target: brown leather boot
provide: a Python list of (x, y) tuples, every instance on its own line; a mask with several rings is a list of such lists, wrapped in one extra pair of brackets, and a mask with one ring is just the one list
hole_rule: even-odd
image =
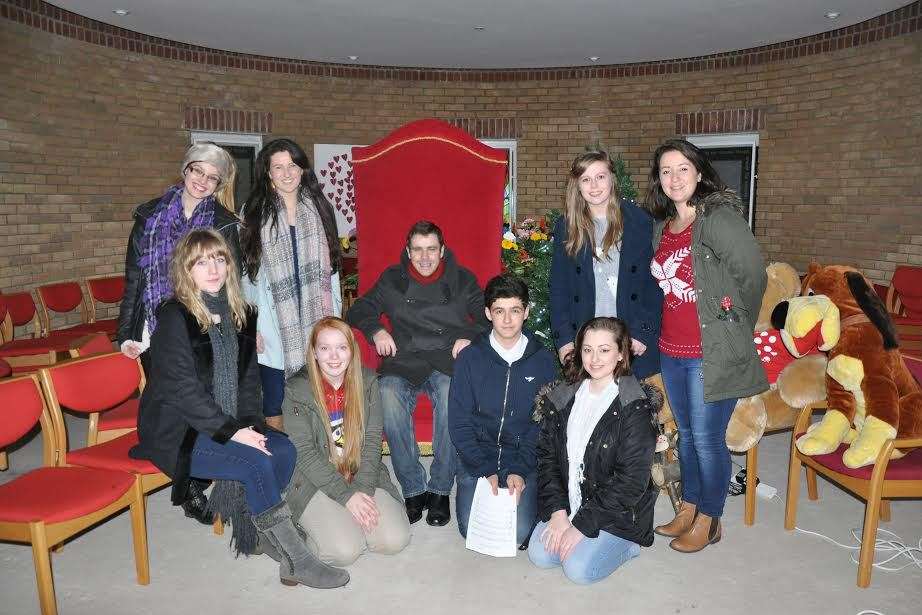
[(721, 538), (721, 532), (720, 519), (711, 517), (699, 512), (696, 517), (694, 522), (689, 530), (670, 542), (670, 547), (678, 551), (685, 553), (692, 553), (700, 551), (710, 544), (718, 542)]
[(697, 510), (697, 505), (682, 501), (680, 507), (673, 520), (666, 524), (658, 526), (653, 531), (659, 535), (671, 538), (677, 538), (687, 531), (692, 526)]

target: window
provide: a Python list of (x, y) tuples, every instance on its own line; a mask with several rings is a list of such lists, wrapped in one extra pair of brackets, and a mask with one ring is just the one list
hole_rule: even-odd
[(713, 166), (723, 181), (740, 196), (750, 228), (754, 230), (754, 212), (756, 192), (757, 168), (757, 159), (759, 140), (758, 133), (743, 133), (739, 134), (711, 135), (688, 135), (687, 140), (707, 152)]
[(517, 222), (516, 199), (517, 178), (516, 171), (516, 162), (517, 144), (514, 139), (480, 139), (481, 142), (491, 147), (506, 150), (508, 155), (508, 159), (506, 185), (504, 193), (503, 220), (504, 225), (507, 229), (512, 223)]
[(255, 158), (262, 146), (262, 135), (216, 132), (204, 132), (192, 131), (191, 136), (192, 144), (203, 142), (212, 142), (222, 147), (229, 152), (234, 159), (237, 166), (237, 175), (234, 188), (235, 208), (238, 212), (244, 203), (252, 188), (255, 180)]

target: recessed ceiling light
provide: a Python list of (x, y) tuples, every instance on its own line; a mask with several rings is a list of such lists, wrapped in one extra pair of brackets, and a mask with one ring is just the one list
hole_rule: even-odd
[(830, 20), (837, 19), (840, 15), (840, 13), (835, 11), (825, 12), (825, 17)]
[(600, 59), (600, 57), (598, 56), (591, 56), (587, 57), (587, 59), (592, 62), (598, 62)]
[(126, 9), (114, 9), (112, 12), (116, 15), (122, 17), (126, 16), (130, 14), (130, 11)]
[(477, 25), (473, 26), (473, 29), (477, 31), (483, 31), (487, 28), (486, 27), (485, 25)]
[(356, 55), (350, 55), (346, 57), (351, 61), (355, 61), (358, 60), (359, 57)]

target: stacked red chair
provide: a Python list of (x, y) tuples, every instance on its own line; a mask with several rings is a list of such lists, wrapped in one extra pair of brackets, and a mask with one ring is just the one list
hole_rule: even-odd
[(135, 392), (143, 388), (144, 378), (139, 361), (116, 352), (80, 359), (43, 369), (40, 373), (40, 380), (53, 417), (61, 417), (56, 424), (57, 447), (66, 465), (118, 470), (139, 475), (144, 493), (148, 493), (172, 481), (149, 461), (130, 458), (127, 451), (139, 442), (136, 429), (104, 442), (74, 450), (70, 450), (61, 410), (65, 409), (73, 413), (88, 415), (113, 411), (127, 404), (136, 405)]
[[(46, 335), (53, 331), (83, 335), (100, 332), (105, 333), (114, 339), (117, 329), (117, 319), (108, 319), (95, 321), (95, 316), (90, 314), (83, 297), (83, 292), (78, 281), (66, 281), (38, 286), (37, 291), (42, 309)], [(78, 324), (56, 328), (52, 327), (51, 313), (60, 314), (67, 314), (76, 311), (80, 312), (82, 322)]]
[[(0, 294), (0, 355), (0, 359), (10, 367), (11, 372), (16, 374), (34, 372), (42, 367), (56, 363), (62, 355), (66, 356), (80, 335), (68, 332), (50, 334), (46, 337), (41, 337), (34, 303), (29, 292)], [(13, 339), (15, 328), (28, 325), (35, 322), (35, 336), (23, 339)]]
[[(134, 474), (117, 470), (80, 467), (60, 467), (55, 464), (56, 442), (53, 413), (45, 404), (35, 375), (0, 381), (0, 450), (18, 440), (40, 422), (43, 445), (44, 466), (0, 485), (0, 540), (30, 544), (32, 548), (40, 609), (43, 615), (53, 615), (58, 612), (51, 566), (50, 549), (55, 546), (127, 508), (130, 512), (137, 583), (144, 585), (149, 584), (149, 565), (144, 502), (140, 479)], [(113, 565), (111, 560), (97, 565)]]
[[(439, 120), (427, 119), (406, 124), (371, 146), (353, 148), (351, 166), (354, 177), (358, 246), (359, 296), (370, 289), (387, 267), (398, 262), (405, 246), (406, 233), (414, 222), (424, 219), (434, 222), (443, 230), (446, 244), (460, 264), (474, 272), (481, 286), (501, 271), (500, 258), (503, 196), (506, 180), (507, 153), (484, 145), (465, 132)], [(423, 453), (431, 451), (432, 427), (431, 403), (422, 394), (415, 415), (416, 436)], [(363, 360), (368, 367), (377, 367), (379, 359), (360, 333), (356, 332), (363, 350)]]
[(117, 330), (117, 319), (100, 320), (96, 317), (98, 305), (119, 305), (124, 294), (125, 278), (122, 274), (115, 276), (102, 276), (86, 278), (86, 285), (88, 293), (88, 313), (90, 321), (96, 323), (103, 322), (107, 323), (107, 332), (111, 340), (115, 339)]

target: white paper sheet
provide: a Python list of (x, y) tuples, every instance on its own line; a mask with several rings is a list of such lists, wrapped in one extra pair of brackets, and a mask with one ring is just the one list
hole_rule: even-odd
[(517, 501), (515, 495), (510, 495), (508, 489), (500, 487), (497, 495), (493, 495), (488, 481), (482, 477), (477, 482), (467, 529), (466, 548), (487, 555), (498, 557), (515, 557), (517, 553), (516, 535), (517, 531)]

